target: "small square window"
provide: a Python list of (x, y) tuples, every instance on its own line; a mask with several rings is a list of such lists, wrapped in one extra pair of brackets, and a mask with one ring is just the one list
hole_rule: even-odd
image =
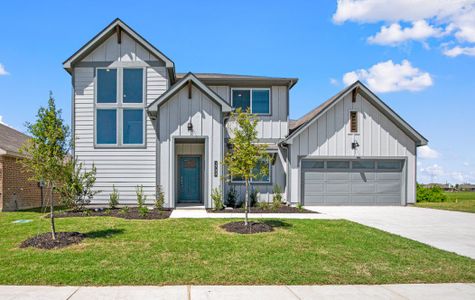
[(302, 163), (302, 168), (307, 169), (323, 169), (324, 167), (324, 161), (307, 160), (303, 160)]
[(269, 90), (252, 90), (252, 113), (259, 114), (269, 114), (270, 112), (270, 99)]
[(233, 90), (232, 95), (232, 102), (233, 108), (241, 108), (243, 112), (250, 108), (251, 99), (251, 95), (250, 90)]
[(383, 170), (400, 170), (402, 167), (402, 162), (400, 161), (378, 161), (378, 169)]
[(348, 161), (327, 161), (327, 168), (330, 169), (349, 169), (350, 167), (350, 162)]
[(352, 164), (352, 168), (355, 169), (374, 169), (375, 167), (375, 161), (371, 160), (359, 160), (357, 161), (353, 161)]

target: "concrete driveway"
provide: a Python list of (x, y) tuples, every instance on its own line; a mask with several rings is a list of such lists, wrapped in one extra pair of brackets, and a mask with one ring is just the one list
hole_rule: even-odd
[(441, 249), (469, 257), (475, 259), (475, 214), (413, 207), (362, 207), (334, 206), (330, 207), (318, 206), (307, 206), (305, 208), (331, 216), (349, 220), (418, 241), (435, 247)]

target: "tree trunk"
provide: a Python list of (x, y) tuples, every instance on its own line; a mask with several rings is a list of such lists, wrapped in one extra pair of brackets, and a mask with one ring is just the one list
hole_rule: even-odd
[(50, 211), (51, 227), (52, 239), (55, 240), (56, 240), (56, 235), (55, 224), (54, 215), (53, 190), (53, 185), (50, 185)]
[(247, 178), (246, 181), (246, 186), (245, 203), (245, 226), (248, 226), (248, 220), (249, 202), (249, 183)]

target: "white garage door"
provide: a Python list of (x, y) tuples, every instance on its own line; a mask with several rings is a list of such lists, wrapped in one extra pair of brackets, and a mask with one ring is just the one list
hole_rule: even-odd
[(301, 180), (303, 201), (304, 205), (402, 205), (403, 180), (402, 171), (403, 170), (404, 160), (380, 160), (368, 159), (346, 160), (330, 160), (304, 159), (301, 163), (302, 175)]

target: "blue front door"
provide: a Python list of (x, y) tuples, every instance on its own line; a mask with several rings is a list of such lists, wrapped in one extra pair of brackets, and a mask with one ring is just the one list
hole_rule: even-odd
[(178, 202), (182, 203), (197, 202), (201, 202), (201, 156), (180, 156), (178, 159)]

